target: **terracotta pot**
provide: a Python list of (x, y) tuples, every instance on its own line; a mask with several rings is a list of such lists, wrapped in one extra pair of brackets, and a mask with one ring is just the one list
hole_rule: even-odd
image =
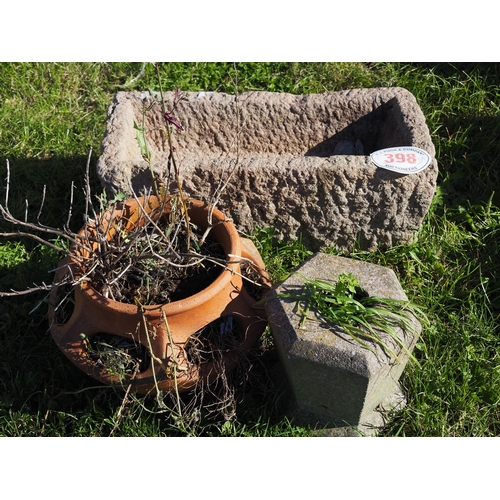
[[(180, 391), (187, 390), (202, 381), (212, 381), (220, 375), (222, 370), (230, 370), (237, 366), (242, 354), (254, 347), (267, 324), (264, 311), (253, 308), (255, 301), (245, 290), (241, 276), (240, 257), (251, 259), (258, 268), (263, 281), (270, 285), (261, 257), (251, 241), (239, 236), (233, 224), (218, 210), (214, 210), (210, 238), (222, 246), (226, 255), (227, 266), (207, 288), (185, 299), (164, 304), (140, 307), (106, 298), (94, 289), (88, 281), (84, 281), (74, 289), (74, 309), (69, 320), (58, 325), (55, 304), (61, 300), (62, 290), (56, 287), (52, 292), (49, 308), (50, 330), (55, 341), (64, 354), (79, 368), (102, 383), (127, 387), (130, 383), (134, 392), (141, 393), (169, 392), (176, 388)], [(135, 340), (147, 349), (151, 357), (150, 365), (143, 371), (120, 379), (117, 375), (112, 375), (89, 356), (87, 338), (90, 342), (99, 332)], [(185, 348), (191, 336), (212, 322), (224, 316), (231, 316), (238, 326), (243, 335), (237, 348), (224, 354), (220, 364), (213, 361), (197, 364), (188, 359)], [(142, 224), (141, 210), (135, 200), (129, 200), (112, 213), (106, 212), (101, 220), (102, 225), (119, 220), (131, 231), (137, 224)], [(189, 200), (189, 215), (192, 222), (204, 230), (208, 224), (208, 206), (201, 201)], [(72, 257), (60, 262), (55, 281), (60, 281), (70, 270), (76, 276), (82, 276), (84, 271)], [(140, 203), (148, 212), (159, 206), (158, 199), (152, 197), (147, 200), (141, 198)], [(74, 247), (73, 251), (83, 257), (88, 257), (89, 253)], [(92, 226), (80, 231), (80, 237), (92, 232)], [(111, 224), (107, 237), (112, 238), (115, 225)], [(167, 204), (163, 213), (168, 213), (171, 207)]]

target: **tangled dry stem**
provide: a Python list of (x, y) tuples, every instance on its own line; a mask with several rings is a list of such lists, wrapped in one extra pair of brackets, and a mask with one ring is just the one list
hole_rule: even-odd
[[(238, 163), (238, 138), (241, 132), (239, 109), (236, 105), (236, 131), (234, 143), (236, 154), (232, 167), (222, 177), (211, 198), (207, 229), (203, 231), (190, 224), (182, 191), (176, 196), (163, 196), (163, 201), (152, 213), (142, 208), (141, 221), (130, 231), (125, 220), (113, 220), (102, 214), (114, 214), (121, 206), (114, 201), (106, 207), (103, 195), (99, 199), (99, 210), (94, 207), (90, 188), (89, 171), (92, 148), (87, 159), (84, 190), (85, 202), (83, 230), (76, 234), (69, 229), (73, 213), (74, 184), (71, 184), (70, 201), (66, 223), (62, 229), (46, 226), (40, 221), (44, 205), (46, 189), (43, 189), (42, 202), (34, 222), (29, 221), (29, 206), (26, 200), (24, 221), (12, 215), (9, 208), (10, 168), (8, 159), (5, 202), (0, 208), (0, 217), (19, 229), (15, 232), (2, 232), (0, 238), (29, 238), (69, 257), (79, 265), (79, 272), (66, 274), (64, 279), (50, 284), (41, 283), (22, 291), (0, 292), (0, 297), (19, 295), (58, 288), (58, 303), (55, 307), (58, 323), (65, 324), (72, 312), (73, 289), (84, 281), (90, 281), (95, 289), (111, 299), (140, 305), (163, 304), (200, 291), (191, 289), (179, 290), (181, 283), (194, 282), (187, 277), (197, 276), (198, 288), (203, 288), (217, 277), (227, 265), (226, 258), (220, 247), (210, 240), (210, 232), (213, 227), (213, 212)], [(187, 397), (176, 391), (166, 395), (157, 390), (156, 399), (159, 411), (168, 411), (174, 418), (177, 427), (186, 431), (196, 428), (200, 421), (202, 409), (209, 416), (222, 416), (224, 420), (234, 420), (236, 405), (235, 386), (224, 368), (224, 354), (228, 351), (238, 351), (243, 332), (238, 332), (236, 323), (228, 328), (229, 319), (224, 317), (191, 336), (185, 354), (194, 365), (210, 361), (219, 375), (215, 383), (209, 384), (202, 379)], [(86, 339), (89, 356), (106, 370), (132, 379), (151, 362), (151, 351), (129, 339), (102, 334), (94, 336), (91, 342)], [(252, 261), (240, 257), (242, 276), (248, 292), (258, 300), (263, 286), (261, 276)], [(128, 385), (111, 434), (116, 431), (125, 408), (132, 398), (136, 398)], [(247, 353), (239, 352), (244, 369), (238, 371), (245, 379), (250, 362)], [(179, 168), (172, 153), (171, 161), (178, 178)], [(168, 217), (163, 214), (167, 201), (171, 206)], [(155, 182), (155, 195), (160, 195), (161, 190)], [(169, 148), (173, 151), (172, 138), (169, 133)], [(48, 238), (55, 238), (64, 244), (53, 243)], [(152, 193), (143, 193), (147, 203)], [(166, 404), (166, 398), (172, 398), (171, 404)], [(137, 202), (139, 197), (130, 189)]]

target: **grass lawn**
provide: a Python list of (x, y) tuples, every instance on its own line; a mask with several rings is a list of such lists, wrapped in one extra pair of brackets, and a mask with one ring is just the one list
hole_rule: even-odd
[[(246, 63), (238, 65), (238, 91), (259, 90), (304, 94), (364, 87), (399, 86), (413, 92), (425, 115), (436, 150), (440, 170), (436, 195), (414, 243), (370, 253), (353, 248), (349, 256), (393, 268), (410, 299), (426, 310), (430, 322), (414, 352), (421, 366), (408, 366), (401, 380), (409, 405), (394, 415), (383, 436), (498, 436), (500, 432), (500, 349), (499, 326), (500, 298), (500, 262), (498, 258), (500, 234), (500, 64), (473, 63)], [(91, 381), (63, 357), (49, 334), (45, 303), (36, 308), (44, 293), (0, 299), (0, 436), (23, 436), (306, 436), (311, 432), (287, 420), (280, 411), (279, 395), (270, 390), (265, 371), (256, 364), (254, 386), (240, 394), (235, 417), (227, 421), (202, 419), (187, 426), (158, 400), (130, 397)], [(153, 67), (134, 63), (0, 63), (0, 176), (4, 182), (7, 158), (11, 166), (10, 206), (12, 213), (23, 214), (26, 198), (30, 204), (30, 214), (36, 214), (42, 200), (43, 185), (47, 186), (42, 222), (59, 227), (66, 222), (71, 182), (75, 184), (73, 231), (81, 227), (84, 201), (82, 192), (87, 155), (92, 146), (91, 183), (94, 194), (102, 191), (94, 171), (105, 126), (107, 108), (117, 90), (157, 88)], [(30, 241), (10, 241), (0, 240), (0, 291), (19, 290), (52, 279), (46, 272), (58, 262), (58, 255)], [(163, 89), (200, 90), (234, 92), (235, 69), (231, 63), (166, 63), (161, 65)], [(299, 242), (274, 243), (268, 229), (255, 233), (255, 240), (274, 279), (282, 279), (311, 253)], [(267, 362), (275, 358), (271, 339), (266, 337), (263, 358)], [(0, 220), (0, 232), (13, 230)], [(5, 188), (0, 186), (0, 199), (4, 200)]]

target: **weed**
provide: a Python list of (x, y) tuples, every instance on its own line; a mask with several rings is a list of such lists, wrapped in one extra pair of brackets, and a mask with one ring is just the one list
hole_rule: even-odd
[[(350, 273), (342, 273), (335, 284), (324, 280), (316, 279), (310, 279), (303, 277), (304, 285), (301, 291), (281, 292), (271, 298), (291, 299), (297, 302), (299, 311), (302, 316), (299, 327), (303, 326), (307, 319), (311, 319), (309, 313), (312, 309), (322, 318), (332, 325), (340, 326), (349, 336), (363, 347), (375, 353), (374, 349), (371, 344), (376, 344), (397, 361), (401, 361), (398, 354), (388, 341), (389, 338), (400, 351), (405, 351), (409, 358), (418, 365), (418, 361), (410, 351), (401, 337), (403, 333), (418, 336), (419, 332), (411, 317), (418, 318), (423, 324), (429, 324), (422, 309), (408, 301), (370, 296), (361, 288), (355, 276)], [(261, 302), (271, 300), (264, 298)]]

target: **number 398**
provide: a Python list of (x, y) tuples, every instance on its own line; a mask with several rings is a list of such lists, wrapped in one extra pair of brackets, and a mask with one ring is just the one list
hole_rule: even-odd
[(406, 163), (413, 164), (417, 163), (417, 159), (415, 154), (411, 153), (406, 154), (400, 153), (396, 154), (386, 154), (384, 155), (386, 163)]

